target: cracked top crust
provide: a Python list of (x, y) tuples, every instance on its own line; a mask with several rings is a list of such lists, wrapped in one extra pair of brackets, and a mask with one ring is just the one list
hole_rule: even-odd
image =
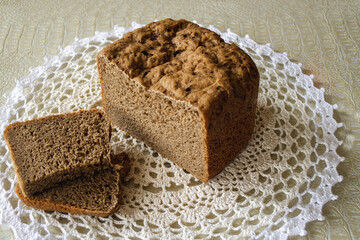
[(234, 44), (228, 44), (216, 33), (185, 20), (178, 20), (167, 19), (152, 23), (126, 34), (123, 38), (106, 47), (99, 53), (106, 57), (132, 78), (140, 83), (147, 89), (160, 92), (170, 97), (190, 103), (200, 109), (206, 109), (210, 107), (212, 101), (219, 96), (227, 99), (231, 97), (244, 101), (249, 94), (257, 94), (257, 87), (259, 83), (259, 73), (252, 59), (242, 50)]

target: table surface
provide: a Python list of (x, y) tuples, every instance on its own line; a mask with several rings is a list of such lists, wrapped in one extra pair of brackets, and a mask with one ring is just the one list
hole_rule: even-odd
[[(38, 0), (34, 1), (2, 0), (0, 6), (0, 106), (7, 100), (1, 95), (15, 87), (15, 79), (29, 75), (29, 67), (35, 67), (43, 64), (45, 56), (58, 54), (59, 46), (63, 47), (72, 43), (75, 37), (81, 38), (93, 36), (96, 31), (110, 31), (116, 24), (129, 27), (132, 21), (145, 24), (154, 20), (167, 18), (195, 20), (204, 25), (213, 25), (224, 32), (228, 28), (242, 37), (248, 35), (259, 44), (269, 43), (276, 52), (286, 52), (292, 61), (302, 63), (304, 73), (314, 75), (315, 86), (324, 88), (327, 99), (339, 107), (335, 117), (344, 124), (344, 128), (340, 129), (336, 135), (345, 142), (337, 151), (346, 160), (337, 167), (339, 172), (345, 179), (333, 187), (333, 192), (338, 196), (338, 200), (327, 203), (323, 208), (324, 221), (313, 221), (307, 225), (308, 236), (304, 237), (293, 237), (290, 239), (360, 239), (360, 113), (359, 109), (360, 99), (360, 0), (275, 0), (269, 1), (253, 0), (159, 1), (83, 1), (79, 0), (49, 1)], [(7, 236), (8, 227), (0, 225), (0, 235)]]

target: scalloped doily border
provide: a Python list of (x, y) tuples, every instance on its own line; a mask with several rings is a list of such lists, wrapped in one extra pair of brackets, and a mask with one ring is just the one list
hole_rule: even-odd
[[(344, 179), (337, 173), (336, 166), (345, 159), (339, 156), (335, 153), (328, 155), (329, 171), (325, 173), (326, 176), (323, 189), (319, 187), (315, 190), (320, 191), (315, 196), (318, 207), (310, 209), (305, 213), (303, 211), (299, 216), (288, 221), (279, 229), (275, 231), (271, 231), (270, 226), (255, 238), (284, 239), (289, 236), (296, 235), (306, 236), (305, 224), (311, 221), (318, 220), (325, 220), (321, 213), (323, 205), (329, 201), (338, 199), (331, 191), (331, 187)], [(134, 22), (130, 28), (115, 26), (113, 31), (107, 32), (96, 32), (95, 36), (82, 39), (75, 39), (74, 43), (63, 48), (60, 48), (58, 55), (45, 57), (43, 65), (34, 68), (30, 68), (30, 74), (24, 78), (16, 79), (16, 86), (12, 91), (4, 95), (7, 101), (0, 109), (1, 114), (0, 119), (0, 130), (3, 131), (11, 116), (17, 116), (13, 106), (24, 100), (24, 95), (32, 80), (41, 76), (46, 69), (61, 63), (62, 56), (74, 51), (79, 44), (86, 44), (99, 37), (104, 39), (109, 36), (113, 35), (117, 32), (127, 32), (142, 26)], [(291, 71), (290, 75), (294, 75), (304, 81), (303, 85), (314, 90), (314, 97), (324, 104), (322, 109), (318, 109), (321, 114), (330, 115), (332, 118), (333, 111), (337, 109), (337, 105), (331, 105), (325, 101), (324, 96), (325, 91), (323, 88), (319, 89), (315, 88), (312, 81), (313, 75), (308, 76), (302, 73), (301, 67), (301, 63), (297, 64), (290, 61), (286, 53), (276, 53), (270, 48), (270, 44), (260, 45), (252, 40), (246, 34), (244, 43), (240, 44), (240, 48), (244, 48), (248, 47), (256, 50), (258, 54), (270, 56), (277, 60), (279, 64), (283, 64)], [(328, 139), (330, 145), (335, 149), (343, 143), (333, 136), (338, 127), (342, 127), (343, 123), (336, 123), (330, 131), (331, 133)], [(240, 37), (234, 33), (229, 29), (224, 33), (221, 32), (210, 24), (209, 29), (237, 43)], [(18, 238), (17, 233), (15, 228), (20, 227), (24, 227), (26, 224), (19, 223), (12, 226), (14, 231), (15, 237)], [(1, 224), (6, 224), (6, 216), (4, 216), (4, 210), (0, 210)], [(289, 233), (286, 229), (299, 229), (301, 230)], [(5, 198), (3, 189), (1, 189), (0, 196)], [(33, 229), (34, 236), (40, 236), (36, 233), (36, 229)], [(330, 114), (323, 109), (331, 109)], [(282, 220), (280, 218), (274, 225)], [(306, 213), (306, 217), (302, 216)]]

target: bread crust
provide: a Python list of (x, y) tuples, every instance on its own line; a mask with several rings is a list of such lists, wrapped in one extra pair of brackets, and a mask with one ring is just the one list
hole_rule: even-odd
[[(91, 112), (104, 114), (105, 113), (101, 110), (97, 109), (93, 109), (89, 110), (81, 110), (76, 112), (60, 114), (47, 116), (22, 122), (16, 122), (9, 125), (5, 128), (4, 133), (4, 138), (6, 142), (9, 149), (16, 175), (17, 175), (18, 183), (21, 190), (24, 194), (28, 196), (32, 194), (33, 193), (27, 194), (26, 193), (25, 184), (26, 184), (23, 179), (23, 177), (20, 170), (20, 166), (18, 165), (18, 161), (17, 157), (14, 152), (15, 147), (12, 143), (10, 139), (9, 134), (10, 131), (18, 126), (23, 126), (30, 123), (34, 123), (43, 121), (48, 120), (54, 119), (59, 117), (63, 117), (76, 115), (84, 113), (88, 113)], [(109, 130), (108, 128), (109, 136), (109, 140), (111, 137), (111, 126), (109, 123)]]
[[(149, 90), (156, 91), (172, 98), (190, 103), (204, 112), (212, 106), (213, 98), (221, 92), (231, 95), (236, 95), (240, 98), (244, 98), (248, 91), (252, 91), (257, 88), (259, 75), (256, 66), (250, 57), (236, 45), (227, 43), (216, 33), (184, 19), (178, 20), (166, 19), (161, 21), (151, 23), (128, 33), (122, 38), (107, 46), (98, 53), (103, 56), (134, 80)], [(254, 81), (242, 80), (240, 79), (251, 77)]]
[[(116, 204), (111, 206), (107, 211), (103, 211), (95, 209), (90, 209), (73, 206), (69, 204), (65, 204), (60, 202), (55, 202), (48, 199), (43, 199), (37, 196), (26, 196), (22, 191), (18, 183), (16, 186), (16, 192), (21, 201), (28, 206), (37, 209), (48, 211), (56, 211), (68, 213), (73, 214), (90, 215), (92, 216), (107, 217), (111, 215), (116, 212), (119, 208), (121, 203), (121, 198), (123, 193), (121, 187), (121, 183), (125, 177), (128, 173), (131, 166), (131, 160), (125, 152), (112, 156), (111, 161), (111, 168), (115, 171), (116, 175), (114, 175), (117, 181), (118, 191), (116, 198)], [(71, 184), (71, 181), (63, 183), (64, 184)], [(109, 172), (103, 172), (103, 174), (109, 174)], [(56, 186), (53, 187), (56, 188)]]
[[(102, 91), (102, 99), (103, 107), (111, 122), (132, 136), (143, 141), (161, 154), (188, 171), (201, 181), (205, 182), (215, 176), (230, 162), (236, 157), (249, 141), (254, 129), (259, 83), (259, 73), (254, 62), (244, 51), (234, 44), (225, 43), (218, 34), (185, 20), (179, 20), (165, 19), (145, 26), (127, 34), (121, 39), (107, 46), (97, 54), (97, 63)], [(181, 131), (173, 130), (174, 134), (182, 137), (184, 145), (179, 146), (177, 139), (171, 139), (172, 133), (167, 135), (173, 150), (183, 147), (188, 156), (174, 156), (171, 151), (161, 150), (166, 144), (166, 139), (161, 139), (158, 132), (167, 127), (167, 122), (158, 127), (150, 122), (156, 119), (164, 121), (162, 115), (150, 112), (142, 113), (141, 105), (152, 108), (155, 113), (158, 109), (157, 105), (163, 107), (168, 102), (181, 105), (184, 110), (189, 109), (189, 104), (200, 117), (192, 122), (201, 122), (201, 129), (194, 130), (203, 143), (198, 143), (197, 147), (202, 148), (202, 153), (190, 155), (191, 147), (186, 147), (186, 137)], [(132, 98), (125, 101), (118, 96), (133, 93)], [(199, 167), (199, 171), (194, 171), (194, 165), (188, 164), (194, 161)], [(142, 130), (150, 126), (156, 130), (146, 132)], [(149, 107), (147, 101), (153, 101), (154, 107)], [(138, 105), (131, 103), (138, 101)]]
[[(55, 211), (73, 214), (89, 215), (93, 216), (106, 217), (111, 215), (116, 212), (119, 208), (120, 206), (119, 202), (112, 208), (107, 211), (103, 211), (87, 209), (77, 207), (69, 205), (58, 203), (53, 202), (46, 200), (41, 199), (37, 199), (25, 196), (22, 191), (18, 184), (16, 186), (16, 192), (21, 201), (28, 206), (36, 209), (48, 211)], [(120, 196), (117, 197), (120, 199)]]

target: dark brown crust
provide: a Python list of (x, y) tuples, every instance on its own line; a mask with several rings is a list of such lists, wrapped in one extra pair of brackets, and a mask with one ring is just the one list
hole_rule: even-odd
[(10, 124), (5, 128), (4, 133), (5, 138), (8, 131), (12, 128), (17, 125), (21, 125), (25, 123), (36, 122), (40, 120), (44, 120), (54, 118), (61, 116), (70, 116), (74, 114), (78, 114), (79, 113), (92, 111), (93, 112), (99, 112), (103, 113), (103, 111), (98, 109), (92, 109), (88, 110), (80, 110), (76, 112), (67, 113), (52, 115), (47, 116), (34, 119), (25, 121), (23, 122), (17, 122)]
[[(70, 116), (75, 114), (79, 114), (87, 112), (99, 112), (102, 114), (104, 114), (102, 110), (96, 109), (92, 109), (90, 110), (81, 110), (76, 112), (60, 114), (47, 116), (35, 119), (22, 122), (16, 122), (9, 125), (5, 128), (4, 133), (4, 138), (10, 151), (11, 156), (13, 165), (18, 179), (18, 184), (21, 189), (21, 191), (25, 192), (24, 189), (24, 184), (23, 180), (20, 176), (20, 172), (19, 167), (17, 164), (16, 157), (14, 153), (14, 147), (11, 143), (9, 139), (9, 131), (13, 128), (17, 126), (20, 126), (29, 123), (35, 122), (56, 118), (60, 116)], [(109, 132), (110, 134), (109, 139), (111, 136), (111, 127), (109, 124)]]
[[(124, 130), (129, 134), (143, 141), (149, 146), (156, 145), (140, 134), (127, 129), (118, 119), (134, 117), (125, 115), (122, 107), (116, 101), (110, 102), (109, 99), (118, 97), (112, 95), (107, 96), (103, 89), (111, 80), (103, 78), (101, 67), (114, 68), (112, 88), (121, 88), (119, 79), (130, 78), (134, 84), (128, 86), (143, 86), (145, 94), (156, 95), (162, 95), (165, 103), (170, 98), (175, 101), (190, 104), (200, 112), (203, 128), (204, 162), (204, 173), (200, 175), (194, 173), (191, 169), (186, 167), (186, 162), (180, 163), (176, 159), (168, 158), (190, 172), (201, 181), (205, 182), (220, 172), (227, 164), (233, 160), (246, 145), (252, 134), (254, 128), (259, 84), (259, 73), (252, 59), (242, 50), (234, 44), (225, 43), (216, 33), (185, 20), (176, 21), (171, 19), (167, 19), (152, 23), (127, 34), (123, 38), (104, 48), (97, 56), (99, 74), (102, 90), (102, 101), (105, 112), (109, 117), (111, 122)], [(154, 149), (164, 156), (169, 156), (155, 147)], [(147, 119), (147, 114), (139, 118)], [(120, 86), (116, 86), (118, 80)], [(114, 108), (117, 112), (111, 112)], [(126, 77), (116, 75), (126, 75)]]
[(202, 110), (212, 107), (213, 97), (219, 94), (234, 95), (238, 98), (244, 99), (249, 93), (249, 89), (256, 88), (256, 81), (249, 81), (245, 79), (247, 75), (254, 79), (258, 78), (259, 74), (253, 61), (244, 51), (234, 44), (228, 44), (217, 34), (207, 29), (185, 20), (178, 20), (167, 19), (152, 23), (128, 33), (124, 37), (103, 49), (99, 54), (104, 56), (116, 65), (130, 77), (150, 90), (157, 91), (175, 99), (188, 102)]
[(125, 152), (119, 154), (112, 157), (112, 168), (119, 173), (120, 177), (116, 178), (118, 179), (119, 192), (117, 196), (117, 204), (111, 208), (106, 211), (94, 210), (77, 207), (66, 204), (57, 203), (46, 199), (41, 199), (34, 197), (29, 197), (24, 195), (18, 183), (16, 186), (16, 192), (19, 198), (28, 206), (37, 209), (48, 211), (56, 211), (74, 214), (90, 215), (93, 216), (106, 217), (111, 215), (119, 209), (121, 200), (122, 193), (121, 188), (121, 182), (128, 173), (131, 165), (131, 160)]
[(16, 192), (19, 198), (28, 206), (37, 209), (48, 211), (56, 211), (68, 213), (73, 214), (78, 214), (96, 216), (102, 217), (106, 217), (116, 212), (119, 208), (119, 203), (113, 208), (106, 212), (102, 211), (85, 209), (72, 206), (68, 205), (51, 202), (46, 200), (36, 199), (32, 199), (28, 197), (25, 196), (22, 192), (18, 184), (16, 186)]

